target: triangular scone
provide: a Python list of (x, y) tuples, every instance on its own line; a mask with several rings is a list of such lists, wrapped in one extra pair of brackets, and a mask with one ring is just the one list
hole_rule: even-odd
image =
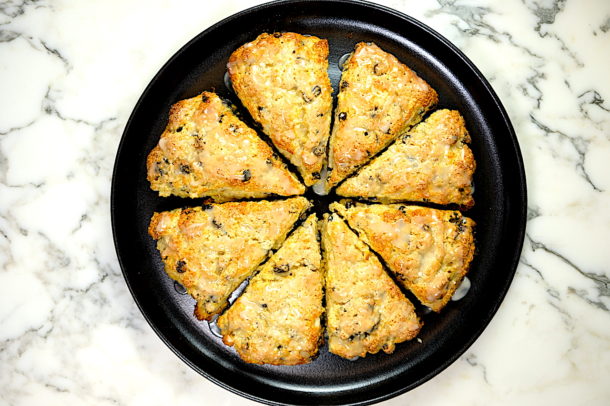
[(336, 214), (326, 215), (322, 230), (322, 242), (326, 267), (327, 328), (330, 352), (345, 358), (363, 357), (368, 353), (376, 353), (380, 350), (390, 353), (394, 351), (395, 344), (414, 338), (422, 326), (415, 312), (413, 305), (404, 295), (386, 272), (377, 258), (369, 249), (347, 226)]
[(308, 200), (302, 197), (284, 200), (248, 202), (235, 202), (220, 204), (212, 204), (201, 207), (154, 213), (149, 226), (149, 233), (157, 242), (157, 248), (165, 265), (165, 270), (171, 278), (181, 283), (196, 301), (195, 315), (201, 320), (210, 318), (224, 309), (227, 304), (228, 297), (246, 278), (250, 276), (273, 248), (278, 248), (302, 213), (311, 206)]
[(422, 117), (438, 100), (437, 93), (420, 77), (391, 54), (385, 52), (373, 43), (359, 43), (353, 53), (344, 64), (333, 129), (330, 141), (328, 169), (326, 188), (330, 189), (365, 163), (407, 129), (420, 121)]
[(307, 186), (314, 184), (319, 179), (326, 155), (326, 146), (330, 131), (332, 103), (332, 90), (327, 71), (329, 50), (327, 40), (288, 32), (271, 34), (263, 33), (254, 40), (238, 48), (231, 56), (227, 65), (234, 90), (254, 119), (261, 124), (264, 132), (269, 136), (280, 152), (286, 156), (299, 170)]
[(389, 205), (374, 205), (354, 204), (350, 202), (349, 208), (339, 203), (333, 203), (330, 208), (345, 218), (349, 224), (372, 249), (379, 254), (400, 282), (408, 289), (425, 305), (437, 312), (446, 305), (468, 271), (475, 251), (473, 231), (474, 221), (462, 215), (459, 211), (443, 210), (414, 206), (406, 206), (397, 204)]
[(296, 365), (310, 362), (317, 353), (319, 344), (322, 339), (321, 317), (324, 311), (322, 303), (324, 277), (323, 273), (317, 227), (317, 220), (315, 214), (309, 217), (284, 243), (280, 249), (261, 267), (259, 272), (252, 278), (244, 292), (217, 321), (225, 344), (233, 346), (244, 361), (251, 363), (281, 365)]
[(259, 198), (274, 194), (284, 196), (292, 196), (304, 193), (304, 187), (273, 151), (255, 132), (235, 116), (232, 110), (214, 93), (204, 92), (201, 95), (178, 102), (171, 107), (169, 121), (158, 144), (150, 153), (147, 160), (147, 174), (153, 190), (158, 191), (161, 196), (174, 195), (193, 198), (209, 196), (218, 202), (242, 198)]
[(430, 117), (403, 136), (369, 164), (363, 167), (356, 176), (348, 179), (337, 188), (337, 194), (350, 197), (376, 198), (382, 202), (415, 201), (431, 202), (441, 204), (457, 204), (466, 208), (474, 206), (472, 179), (476, 164), (472, 152), (468, 146), (470, 137), (465, 127), (463, 117), (456, 111), (440, 110), (433, 113)]

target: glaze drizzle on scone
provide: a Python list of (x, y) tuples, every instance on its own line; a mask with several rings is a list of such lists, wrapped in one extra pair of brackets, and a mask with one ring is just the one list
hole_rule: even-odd
[(170, 277), (183, 285), (191, 296), (197, 301), (195, 315), (201, 320), (210, 318), (224, 309), (229, 295), (248, 277), (252, 274), (271, 250), (279, 248), (294, 224), (305, 210), (311, 205), (303, 196), (284, 200), (211, 204), (200, 207), (183, 209), (154, 213), (149, 226), (149, 233), (153, 239), (157, 240), (157, 247), (165, 266), (165, 270)]
[(330, 142), (326, 190), (330, 189), (365, 163), (410, 127), (420, 121), (422, 117), (438, 100), (437, 94), (427, 83), (395, 57), (371, 43), (359, 43), (344, 65), (334, 123)]
[(295, 365), (310, 362), (317, 353), (322, 336), (321, 317), (324, 311), (322, 303), (324, 277), (322, 268), (316, 216), (312, 214), (284, 243), (280, 249), (261, 267), (259, 271), (250, 281), (245, 291), (226, 312), (219, 317), (218, 324), (225, 344), (233, 346), (244, 361), (251, 363), (281, 365)]
[(272, 150), (255, 132), (239, 119), (227, 105), (214, 93), (204, 92), (201, 95), (178, 102), (171, 107), (168, 125), (162, 135), (158, 144), (150, 153), (147, 160), (147, 173), (152, 189), (158, 191), (161, 196), (173, 195), (192, 198), (203, 197), (211, 197), (218, 202), (246, 198), (260, 198), (273, 194), (284, 196), (304, 194), (305, 188)]
[(349, 224), (372, 249), (379, 254), (400, 282), (408, 289), (425, 305), (438, 312), (446, 305), (468, 271), (474, 254), (474, 221), (464, 216), (458, 211), (436, 209), (396, 204), (388, 205), (375, 204), (371, 205), (350, 203), (347, 208), (344, 204), (334, 203), (329, 207), (345, 218)]
[(227, 65), (234, 90), (254, 119), (261, 124), (264, 132), (269, 136), (280, 152), (286, 156), (299, 170), (307, 187), (318, 181), (326, 156), (326, 146), (330, 131), (332, 101), (330, 80), (328, 76), (328, 41), (312, 36), (306, 36), (289, 32), (284, 33), (261, 34), (255, 40), (240, 47), (231, 56)]
[(377, 258), (369, 249), (347, 226), (336, 214), (326, 214), (322, 230), (322, 240), (326, 270), (327, 329), (329, 340), (329, 351), (344, 358), (364, 357), (368, 353), (376, 353), (382, 350), (387, 353), (393, 353), (396, 344), (414, 338), (422, 327), (411, 302), (407, 299), (385, 271)]
[(455, 204), (467, 209), (474, 205), (472, 179), (476, 164), (472, 152), (468, 146), (470, 138), (461, 115), (457, 111), (439, 110), (403, 136), (370, 163), (362, 168), (356, 176), (348, 179), (337, 188), (337, 194), (349, 197), (377, 198), (381, 202), (413, 201), (430, 202), (446, 205)]

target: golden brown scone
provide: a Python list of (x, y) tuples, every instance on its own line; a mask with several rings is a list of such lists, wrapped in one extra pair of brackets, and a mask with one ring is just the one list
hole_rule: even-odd
[(369, 249), (347, 226), (336, 214), (326, 215), (322, 230), (322, 241), (326, 271), (327, 330), (329, 339), (329, 351), (344, 358), (364, 357), (368, 353), (377, 353), (380, 349), (390, 354), (395, 350), (395, 344), (414, 338), (422, 326), (415, 312), (412, 303), (407, 299), (385, 271), (377, 258)]
[(254, 40), (238, 48), (231, 56), (227, 65), (234, 90), (254, 119), (261, 124), (264, 132), (269, 136), (280, 152), (286, 156), (299, 170), (307, 187), (318, 181), (325, 160), (327, 141), (329, 137), (332, 105), (332, 89), (327, 72), (329, 50), (327, 41), (313, 36), (306, 36), (290, 32), (269, 34), (263, 33)]
[(230, 108), (214, 93), (204, 92), (201, 95), (178, 102), (171, 107), (169, 121), (157, 145), (150, 153), (147, 160), (147, 174), (153, 190), (158, 191), (161, 196), (174, 195), (193, 198), (209, 196), (218, 202), (243, 198), (259, 198), (274, 194), (285, 196), (304, 194), (304, 187), (266, 143), (250, 128), (235, 116)]
[(407, 129), (420, 121), (422, 117), (438, 100), (437, 93), (420, 77), (391, 54), (385, 52), (373, 43), (359, 43), (344, 65), (334, 123), (330, 142), (326, 190), (330, 189), (365, 163)]
[(433, 113), (430, 117), (403, 136), (370, 163), (362, 168), (356, 176), (348, 179), (337, 188), (337, 194), (349, 197), (377, 198), (382, 202), (413, 201), (431, 202), (441, 204), (457, 204), (467, 209), (474, 205), (472, 179), (476, 165), (472, 152), (468, 146), (470, 138), (461, 115), (456, 111), (440, 110)]
[(330, 208), (345, 218), (349, 224), (372, 249), (379, 254), (396, 277), (408, 289), (425, 305), (438, 312), (446, 305), (468, 271), (475, 249), (473, 231), (475, 224), (473, 220), (463, 216), (459, 211), (443, 210), (414, 206), (406, 206), (397, 204), (387, 205), (374, 205), (354, 204), (350, 202), (347, 206), (334, 202)]
[(304, 211), (310, 207), (310, 203), (303, 196), (284, 200), (248, 202), (235, 202), (154, 213), (149, 226), (149, 233), (153, 239), (157, 240), (157, 248), (165, 265), (165, 270), (171, 278), (181, 283), (196, 301), (195, 315), (201, 320), (210, 318), (224, 309), (227, 304), (228, 297), (245, 279), (251, 275), (271, 250), (279, 247), (294, 224)]
[(219, 317), (218, 324), (225, 344), (233, 346), (244, 361), (251, 363), (281, 365), (294, 365), (308, 363), (317, 354), (322, 332), (321, 317), (324, 311), (322, 303), (324, 277), (321, 262), (320, 246), (318, 241), (317, 220), (315, 214), (309, 217), (284, 243), (280, 249), (261, 267), (259, 272), (252, 278), (244, 292), (227, 311)]

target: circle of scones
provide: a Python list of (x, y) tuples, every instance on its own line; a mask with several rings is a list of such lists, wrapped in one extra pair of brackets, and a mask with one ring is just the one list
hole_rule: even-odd
[[(359, 43), (344, 63), (331, 133), (332, 91), (328, 74), (328, 41), (295, 33), (265, 33), (234, 51), (226, 65), (237, 96), (271, 141), (270, 145), (235, 115), (232, 107), (211, 91), (172, 105), (167, 126), (147, 160), (147, 175), (152, 188), (162, 196), (201, 197), (209, 199), (203, 206), (154, 213), (149, 228), (169, 277), (180, 283), (196, 301), (195, 317), (218, 325), (224, 343), (233, 346), (244, 362), (290, 366), (309, 362), (317, 356), (326, 329), (329, 351), (348, 360), (380, 352), (393, 353), (396, 344), (415, 338), (423, 325), (414, 305), (404, 294), (411, 295), (422, 305), (438, 313), (447, 304), (469, 269), (474, 253), (474, 222), (457, 210), (416, 205), (412, 202), (454, 205), (463, 210), (474, 206), (472, 180), (475, 164), (464, 120), (457, 111), (438, 110), (419, 123), (438, 101), (438, 95), (425, 81), (395, 57), (371, 43)], [(301, 195), (314, 184), (327, 193), (334, 187), (337, 195), (359, 199), (335, 201), (321, 219), (307, 214), (313, 204)], [(229, 306), (229, 297), (248, 279), (244, 292)], [(303, 182), (290, 170), (283, 157), (297, 170)]]

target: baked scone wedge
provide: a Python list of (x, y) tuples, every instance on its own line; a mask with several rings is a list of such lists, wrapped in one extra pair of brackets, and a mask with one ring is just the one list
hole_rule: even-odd
[(403, 201), (412, 201), (431, 202), (445, 205), (456, 204), (468, 209), (474, 205), (472, 180), (476, 165), (472, 152), (468, 146), (471, 140), (461, 115), (456, 110), (439, 110), (430, 115), (427, 119), (402, 136), (385, 151), (364, 167), (353, 177), (348, 179), (337, 188), (336, 193), (341, 196), (354, 197), (375, 198), (384, 203)]
[(304, 187), (266, 143), (250, 128), (237, 117), (230, 108), (214, 93), (204, 91), (201, 95), (178, 102), (171, 107), (168, 124), (157, 145), (150, 153), (147, 160), (147, 176), (153, 190), (158, 191), (161, 196), (173, 195), (192, 198), (211, 197), (218, 202), (243, 198), (261, 198), (273, 194), (283, 196), (299, 195), (304, 193)]
[(165, 270), (170, 277), (183, 285), (188, 293), (196, 300), (195, 315), (200, 320), (208, 320), (226, 307), (228, 297), (246, 278), (250, 276), (267, 256), (271, 249), (277, 249), (300, 216), (310, 207), (309, 201), (301, 196), (284, 200), (247, 202), (233, 202), (154, 213), (149, 226), (149, 233), (153, 239), (157, 240), (157, 247), (165, 266)]
[(462, 215), (459, 211), (441, 210), (423, 207), (394, 204), (388, 205), (377, 204), (371, 205), (349, 203), (348, 207), (339, 203), (333, 203), (330, 208), (345, 218), (348, 223), (373, 250), (378, 253), (399, 281), (418, 298), (421, 303), (438, 313), (446, 305), (468, 271), (475, 251), (473, 230), (475, 225), (473, 220)]
[(245, 44), (236, 50), (231, 56), (227, 66), (233, 88), (243, 104), (269, 137), (281, 153), (287, 157), (291, 163), (297, 167), (306, 185), (310, 186), (319, 180), (326, 155), (326, 148), (330, 130), (332, 103), (332, 89), (327, 71), (329, 49), (327, 40), (290, 32), (269, 34), (264, 32), (253, 41)]
[(326, 189), (328, 190), (352, 173), (374, 156), (402, 133), (421, 120), (423, 116), (438, 100), (437, 92), (414, 72), (395, 57), (372, 43), (358, 43), (354, 51), (344, 64), (333, 128), (330, 141)]
[(326, 290), (327, 324), (329, 351), (344, 358), (364, 357), (368, 353), (376, 353), (382, 350), (387, 353), (393, 353), (396, 344), (414, 338), (418, 333), (422, 325), (411, 302), (407, 299), (383, 268), (378, 259), (337, 214), (326, 214), (322, 229), (322, 241), (326, 271)]
[(308, 363), (317, 355), (322, 336), (321, 318), (324, 311), (322, 304), (324, 276), (321, 261), (320, 245), (318, 241), (317, 218), (313, 213), (301, 226), (288, 237), (280, 249), (264, 264), (250, 281), (243, 294), (217, 319), (224, 343), (235, 348), (241, 358), (248, 363), (283, 365), (294, 365)]

